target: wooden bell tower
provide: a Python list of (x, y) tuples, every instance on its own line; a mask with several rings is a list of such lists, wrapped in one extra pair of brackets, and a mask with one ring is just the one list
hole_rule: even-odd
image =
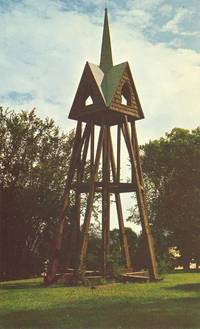
[[(104, 27), (101, 54), (100, 65), (86, 63), (71, 110), (68, 118), (78, 121), (63, 199), (63, 206), (61, 210), (55, 239), (53, 256), (51, 264), (46, 280), (49, 284), (55, 280), (58, 269), (63, 238), (66, 214), (71, 190), (75, 191), (75, 203), (72, 221), (72, 227), (69, 239), (70, 243), (66, 263), (67, 267), (75, 267), (83, 276), (86, 269), (87, 250), (89, 238), (89, 230), (95, 193), (102, 193), (102, 246), (100, 271), (106, 277), (109, 251), (110, 213), (110, 196), (114, 193), (119, 226), (121, 249), (125, 268), (129, 271), (133, 270), (130, 258), (124, 223), (121, 198), (120, 193), (127, 192), (136, 193), (137, 200), (143, 233), (146, 242), (146, 246), (149, 262), (149, 273), (151, 281), (158, 279), (158, 274), (153, 242), (149, 224), (145, 200), (144, 189), (135, 124), (135, 120), (144, 119), (143, 113), (131, 73), (128, 61), (118, 65), (113, 65), (107, 9), (105, 9)], [(121, 138), (123, 138), (130, 158), (132, 177), (131, 182), (127, 183), (122, 182), (120, 173), (121, 161)], [(80, 233), (80, 211), (81, 193), (87, 193), (87, 202), (81, 234)], [(89, 179), (85, 179), (84, 170), (89, 151), (91, 170)], [(111, 131), (112, 126), (117, 126), (117, 146), (115, 151)], [(97, 178), (101, 163), (102, 173), (100, 180)], [(76, 246), (75, 251), (71, 244)], [(98, 134), (97, 142), (94, 141)]]

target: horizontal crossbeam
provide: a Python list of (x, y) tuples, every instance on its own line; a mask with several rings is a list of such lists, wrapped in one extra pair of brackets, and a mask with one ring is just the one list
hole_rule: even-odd
[[(109, 192), (112, 193), (124, 193), (135, 192), (136, 190), (136, 188), (134, 184), (132, 183), (117, 183), (113, 182), (115, 183), (107, 183), (107, 187)], [(80, 193), (88, 193), (90, 188), (90, 183), (73, 183), (72, 185), (72, 189), (75, 190), (77, 190), (78, 189)], [(100, 193), (102, 192), (104, 186), (103, 182), (95, 182), (94, 184), (95, 188), (95, 192)]]

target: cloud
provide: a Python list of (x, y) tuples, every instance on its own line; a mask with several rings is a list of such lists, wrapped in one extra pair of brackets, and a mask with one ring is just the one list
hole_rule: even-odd
[[(34, 105), (42, 116), (51, 116), (56, 118), (59, 124), (65, 121), (65, 127), (68, 121), (62, 117), (67, 118), (67, 107), (69, 108), (72, 102), (78, 82), (80, 78), (83, 65), (87, 58), (91, 58), (91, 43), (96, 44), (96, 31), (99, 30), (99, 38), (100, 36), (100, 29), (89, 21), (87, 16), (83, 15), (75, 15), (74, 11), (68, 12), (64, 12), (60, 10), (59, 3), (53, 2), (43, 1), (42, 7), (37, 5), (37, 1), (26, 1), (15, 6), (1, 16), (0, 27), (4, 32), (0, 39), (1, 52), (0, 59), (1, 75), (0, 88), (1, 100), (3, 104), (18, 107), (18, 102), (12, 97), (8, 95), (24, 93), (34, 93), (35, 99), (24, 100), (24, 107), (31, 109)], [(97, 55), (97, 51), (93, 48), (93, 52)]]
[(23, 103), (31, 101), (35, 99), (34, 93), (25, 93), (21, 92), (11, 91), (12, 92), (7, 92), (9, 93), (3, 96), (0, 96), (0, 100), (4, 102), (4, 101), (8, 100), (12, 100), (14, 103), (19, 104), (25, 104)]
[[(195, 36), (200, 34), (200, 32), (198, 31), (194, 31), (182, 30), (184, 29), (184, 25), (183, 24), (186, 19), (188, 20), (189, 17), (192, 17), (193, 13), (192, 11), (184, 8), (179, 8), (176, 12), (175, 16), (171, 19), (163, 26), (161, 30), (164, 32), (170, 32), (174, 34), (178, 34), (184, 36)], [(165, 7), (166, 9), (166, 6)]]
[(191, 14), (189, 11), (183, 8), (180, 8), (176, 13), (174, 17), (167, 22), (162, 28), (162, 30), (166, 32), (178, 33), (179, 31), (179, 25), (187, 16)]
[(163, 15), (168, 17), (172, 12), (173, 11), (173, 7), (172, 6), (168, 4), (165, 4), (159, 7), (159, 12)]
[[(82, 72), (86, 60), (98, 64), (101, 42), (103, 17), (99, 10), (95, 10), (92, 16), (86, 12), (87, 6), (91, 4), (97, 8), (100, 2), (93, 0), (79, 4), (81, 10), (77, 11), (78, 2), (73, 2), (73, 6), (69, 7), (69, 2), (44, 0), (39, 5), (39, 0), (26, 0), (18, 2), (0, 13), (0, 28), (3, 32), (0, 39), (1, 52), (0, 57), (0, 88), (1, 104), (18, 109), (31, 109), (36, 106), (39, 115), (53, 117), (56, 121), (65, 131), (74, 126), (74, 122), (67, 118)], [(140, 133), (140, 141), (144, 142), (150, 138), (155, 138), (176, 126), (195, 128), (199, 123), (199, 108), (200, 98), (199, 94), (200, 76), (199, 72), (200, 54), (191, 49), (182, 49), (176, 44), (177, 48), (170, 47), (175, 39), (165, 42), (150, 42), (145, 30), (157, 31), (157, 26), (155, 22), (155, 13), (159, 10), (167, 12), (167, 4), (160, 0), (137, 1), (126, 1), (125, 6), (126, 10), (119, 9), (115, 6), (115, 17), (111, 17), (111, 30), (113, 49), (113, 56), (116, 64), (128, 60), (133, 70), (133, 74), (146, 118), (138, 124)], [(179, 11), (168, 23), (168, 29), (178, 29), (180, 23), (185, 17), (187, 11)], [(110, 6), (114, 6), (111, 1)]]
[[(181, 126), (187, 128), (196, 128), (200, 123), (199, 115), (200, 107), (200, 97), (199, 93), (200, 79), (200, 54), (192, 50), (184, 49), (176, 49), (169, 47), (165, 44), (153, 44), (149, 42), (143, 37), (138, 34), (134, 34), (130, 31), (120, 28), (116, 24), (113, 39), (122, 41), (115, 43), (115, 55), (121, 61), (128, 59), (130, 63), (137, 88), (146, 118), (146, 119), (138, 123), (141, 132), (140, 137), (140, 142), (163, 135), (167, 131), (171, 130), (174, 126)], [(122, 37), (126, 35), (125, 39)]]

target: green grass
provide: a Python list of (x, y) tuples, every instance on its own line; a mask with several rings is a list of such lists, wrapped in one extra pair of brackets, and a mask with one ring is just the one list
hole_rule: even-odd
[(103, 287), (92, 290), (87, 287), (75, 287), (53, 286), (47, 288), (43, 287), (41, 279), (6, 282), (0, 284), (0, 329), (44, 329), (48, 328), (53, 329), (126, 329), (144, 329), (148, 328), (155, 329), (200, 329), (200, 274), (196, 273), (187, 274), (179, 273), (177, 274), (169, 274), (164, 277), (164, 280), (157, 283), (135, 284), (116, 284), (112, 286)]

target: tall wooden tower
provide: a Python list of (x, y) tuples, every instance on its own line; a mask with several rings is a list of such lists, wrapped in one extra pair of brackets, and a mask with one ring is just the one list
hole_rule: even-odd
[[(89, 236), (89, 231), (95, 191), (102, 194), (102, 248), (101, 271), (106, 277), (109, 251), (110, 211), (110, 196), (114, 193), (119, 226), (121, 249), (125, 267), (129, 272), (132, 268), (124, 224), (122, 206), (120, 193), (127, 192), (136, 192), (139, 212), (149, 261), (149, 269), (150, 279), (154, 280), (158, 278), (157, 268), (151, 231), (149, 226), (142, 174), (140, 163), (135, 121), (145, 118), (143, 114), (128, 62), (117, 65), (113, 65), (107, 9), (105, 9), (105, 13), (100, 65), (86, 63), (70, 113), (69, 118), (77, 121), (77, 125), (69, 169), (63, 199), (63, 206), (61, 210), (55, 239), (53, 256), (47, 279), (49, 283), (54, 281), (58, 269), (64, 231), (66, 213), (69, 203), (70, 191), (75, 190), (75, 203), (70, 241), (76, 245), (76, 251), (69, 247), (66, 267), (72, 265), (84, 275), (86, 268), (87, 251)], [(130, 160), (132, 176), (131, 182), (127, 183), (122, 182), (120, 173), (121, 161), (121, 140), (123, 136)], [(80, 211), (81, 193), (87, 193), (87, 201), (81, 235), (80, 234)], [(89, 151), (91, 170), (89, 179), (85, 180), (84, 169)], [(113, 126), (117, 126), (117, 152), (114, 151), (111, 130)], [(101, 179), (97, 179), (100, 163), (102, 170)], [(97, 134), (94, 129), (99, 130), (97, 143), (94, 142)]]

